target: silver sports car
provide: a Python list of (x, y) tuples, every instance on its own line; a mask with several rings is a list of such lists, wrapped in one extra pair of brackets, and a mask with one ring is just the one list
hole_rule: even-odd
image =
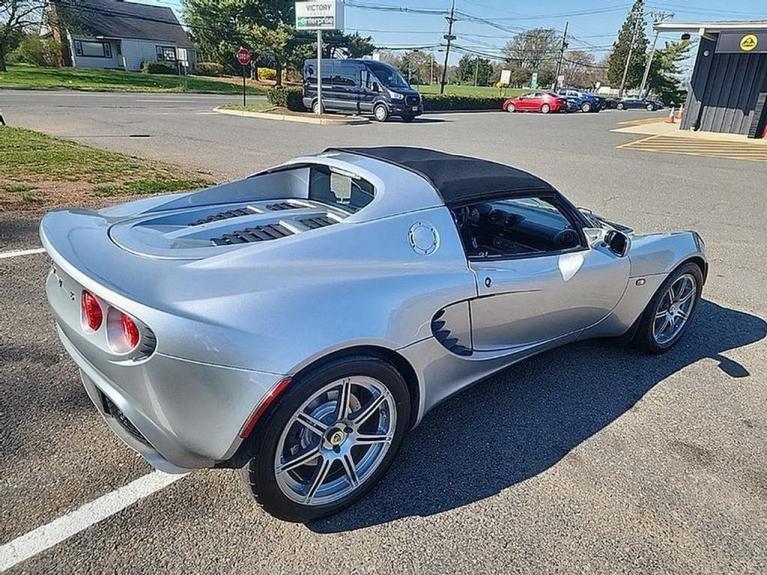
[(641, 235), (575, 206), (548, 183), (524, 171), (489, 161), (406, 147), (330, 149), (316, 156), (298, 158), (244, 179), (195, 192), (146, 199), (97, 211), (75, 209), (52, 211), (41, 222), (41, 238), (54, 263), (47, 279), (47, 293), (63, 345), (79, 367), (85, 389), (114, 432), (158, 469), (174, 472), (210, 467), (241, 467), (257, 501), (271, 514), (290, 521), (307, 521), (336, 512), (362, 496), (386, 471), (406, 434), (436, 404), (475, 381), (541, 351), (586, 338), (621, 336), (654, 354), (666, 351), (684, 335), (699, 301), (708, 270), (702, 239), (693, 231)]

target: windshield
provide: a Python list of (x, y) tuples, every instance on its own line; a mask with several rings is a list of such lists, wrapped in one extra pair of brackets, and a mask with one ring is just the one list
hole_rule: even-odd
[(368, 65), (370, 69), (385, 87), (392, 89), (403, 88), (410, 88), (409, 84), (406, 81), (396, 69), (386, 64), (378, 62), (369, 62)]

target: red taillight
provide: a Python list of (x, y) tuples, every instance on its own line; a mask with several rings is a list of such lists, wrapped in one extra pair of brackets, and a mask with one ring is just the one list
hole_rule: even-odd
[(103, 313), (97, 298), (87, 291), (83, 291), (81, 299), (82, 315), (83, 324), (90, 330), (95, 331), (99, 329), (103, 321)]
[(123, 313), (120, 318), (120, 323), (122, 330), (122, 336), (128, 349), (133, 349), (139, 344), (140, 334), (138, 328), (134, 321), (127, 315)]

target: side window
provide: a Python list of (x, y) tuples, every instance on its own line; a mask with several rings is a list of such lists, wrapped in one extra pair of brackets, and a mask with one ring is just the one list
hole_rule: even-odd
[(565, 210), (558, 207), (555, 199), (546, 199), (538, 197), (522, 197), (474, 204), (451, 210), (468, 258), (485, 259), (532, 256), (580, 249), (582, 245), (581, 237), (577, 230), (577, 225), (570, 219)]
[(341, 63), (335, 63), (334, 68), (333, 85), (348, 88), (355, 87), (358, 83), (358, 74), (359, 68), (353, 64)]

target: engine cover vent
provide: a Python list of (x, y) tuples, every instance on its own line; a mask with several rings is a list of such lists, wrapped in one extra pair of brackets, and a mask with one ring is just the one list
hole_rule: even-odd
[(272, 240), (288, 236), (293, 235), (292, 231), (280, 224), (267, 224), (269, 225), (257, 226), (226, 234), (220, 237), (215, 238), (211, 238), (211, 242), (217, 246), (231, 245)]
[(249, 215), (253, 214), (255, 212), (246, 207), (233, 210), (230, 210), (211, 215), (197, 220), (189, 224), (191, 226), (196, 226), (231, 218)]
[(288, 202), (279, 202), (267, 205), (266, 208), (271, 211), (290, 210), (298, 207)]
[(311, 229), (315, 229), (328, 226), (337, 223), (337, 221), (326, 216), (319, 216), (317, 217), (305, 218), (297, 220), (301, 223)]

